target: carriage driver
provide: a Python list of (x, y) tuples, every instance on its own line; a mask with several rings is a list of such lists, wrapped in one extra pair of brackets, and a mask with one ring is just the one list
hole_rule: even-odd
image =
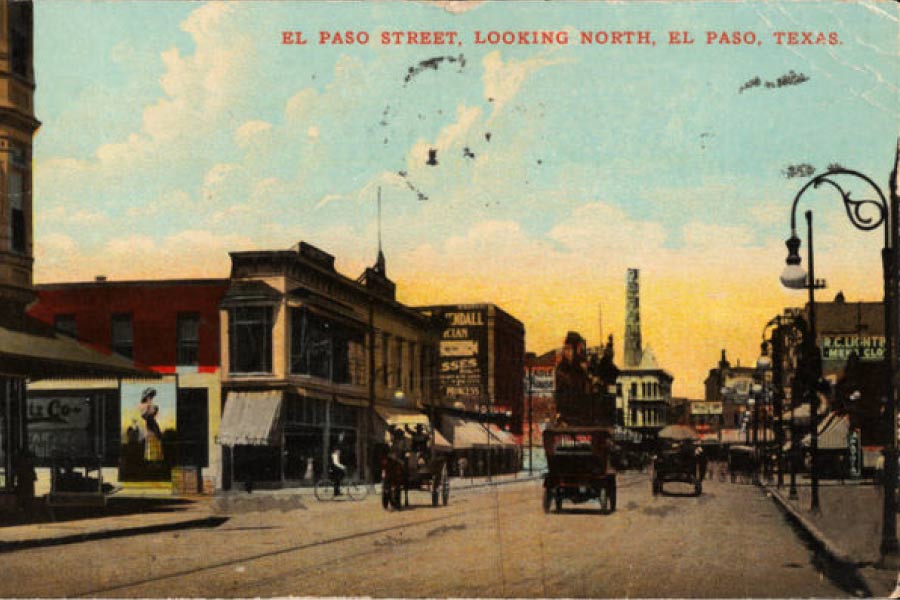
[(391, 437), (390, 452), (389, 454), (396, 460), (403, 461), (409, 449), (403, 430), (393, 425), (390, 428)]
[(403, 425), (407, 433), (409, 433), (412, 439), (411, 446), (412, 452), (417, 453), (420, 458), (426, 461), (430, 458), (429, 446), (430, 438), (422, 423), (417, 423), (415, 426), (415, 430), (410, 429), (407, 423)]

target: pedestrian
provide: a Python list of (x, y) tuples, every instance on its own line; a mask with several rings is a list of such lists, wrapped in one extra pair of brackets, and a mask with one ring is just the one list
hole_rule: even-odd
[(33, 514), (33, 504), (35, 493), (35, 482), (37, 478), (34, 467), (33, 454), (26, 448), (21, 451), (18, 455), (14, 466), (15, 486), (16, 493), (19, 506), (25, 515), (30, 518)]
[(457, 461), (458, 473), (460, 478), (464, 478), (468, 462), (466, 456), (460, 456)]
[(333, 482), (334, 490), (334, 495), (338, 496), (342, 495), (340, 487), (342, 480), (346, 474), (346, 466), (341, 461), (341, 451), (339, 447), (335, 446), (332, 450), (330, 461), (330, 475)]

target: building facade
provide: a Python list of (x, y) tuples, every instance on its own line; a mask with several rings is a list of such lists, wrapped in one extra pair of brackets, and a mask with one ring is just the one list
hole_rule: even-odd
[(386, 425), (402, 411), (428, 411), (435, 405), (440, 328), (433, 319), (396, 301), (394, 283), (387, 277), (382, 254), (374, 267), (355, 280), (336, 272), (333, 256), (302, 241), (291, 250), (231, 252), (232, 265), (229, 288), (221, 305), (221, 354), (224, 412), (218, 441), (222, 447), (226, 484), (290, 486), (311, 483), (326, 474), (331, 450), (339, 447), (351, 471), (360, 478), (377, 478)]
[(626, 367), (621, 370), (616, 382), (616, 399), (617, 411), (621, 410), (625, 427), (641, 434), (652, 437), (668, 423), (668, 411), (671, 403), (673, 376), (659, 366), (651, 350), (647, 348), (642, 351), (641, 363), (635, 367)]
[(525, 388), (522, 376), (525, 364), (525, 328), (520, 321), (494, 304), (462, 304), (421, 307), (417, 309), (423, 313), (440, 320), (444, 323), (440, 343), (440, 364), (439, 391), (444, 407), (455, 409), (462, 413), (487, 415), (490, 421), (507, 429), (516, 435), (521, 435), (525, 412), (524, 397)]
[[(52, 379), (34, 382), (28, 385), (28, 407), (31, 447), (39, 466), (84, 466), (94, 453), (94, 446), (101, 449), (105, 480), (136, 486), (154, 482), (160, 487), (170, 486), (189, 469), (194, 479), (182, 486), (186, 492), (211, 491), (221, 479), (221, 468), (215, 440), (221, 409), (219, 306), (228, 287), (228, 279), (211, 279), (110, 282), (101, 277), (92, 282), (37, 285), (38, 299), (29, 314), (59, 331), (101, 352), (112, 352), (158, 375), (154, 379), (88, 378)], [(64, 427), (47, 419), (54, 406), (75, 408), (83, 404), (91, 407), (90, 413)], [(142, 394), (150, 388), (156, 393), (152, 401), (159, 411), (154, 415), (142, 414)], [(160, 438), (158, 452), (150, 452), (156, 436)]]

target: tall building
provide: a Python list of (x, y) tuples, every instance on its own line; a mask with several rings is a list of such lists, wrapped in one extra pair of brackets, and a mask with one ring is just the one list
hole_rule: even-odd
[(673, 376), (658, 365), (656, 358), (649, 348), (644, 349), (642, 343), (640, 312), (639, 269), (628, 269), (626, 277), (626, 314), (624, 352), (624, 365), (619, 373), (616, 383), (616, 400), (617, 422), (645, 437), (654, 437), (656, 432), (667, 424), (669, 407), (671, 403)]
[(628, 269), (626, 277), (626, 315), (624, 349), (624, 368), (628, 369), (640, 365), (642, 357), (642, 348), (639, 293), (639, 269)]

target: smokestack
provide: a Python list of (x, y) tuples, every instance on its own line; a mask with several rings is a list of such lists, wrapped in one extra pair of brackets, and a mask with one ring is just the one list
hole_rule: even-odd
[(626, 315), (624, 349), (624, 367), (629, 368), (640, 366), (642, 355), (642, 346), (639, 307), (639, 270), (629, 268), (626, 277)]

